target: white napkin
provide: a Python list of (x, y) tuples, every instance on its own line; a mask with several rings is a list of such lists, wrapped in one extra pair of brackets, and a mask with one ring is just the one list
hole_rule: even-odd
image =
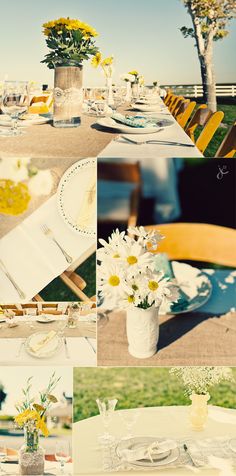
[(157, 455), (161, 455), (161, 454), (176, 448), (177, 446), (176, 442), (175, 442), (171, 440), (167, 440), (160, 442), (156, 441), (149, 445), (144, 445), (143, 447), (136, 449), (131, 450), (127, 449), (124, 449), (120, 451), (120, 455), (123, 460), (130, 463), (136, 461), (144, 459), (150, 459), (151, 462), (153, 462), (153, 458)]
[(97, 318), (96, 314), (91, 313), (91, 314), (86, 315), (82, 316), (79, 316), (79, 322), (96, 322)]

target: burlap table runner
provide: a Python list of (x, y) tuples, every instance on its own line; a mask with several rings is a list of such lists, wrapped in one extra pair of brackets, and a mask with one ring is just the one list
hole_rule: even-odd
[(213, 316), (206, 313), (196, 312), (174, 316), (170, 315), (160, 316), (160, 335), (157, 354), (147, 359), (138, 359), (131, 356), (128, 351), (128, 344), (126, 334), (126, 313), (122, 311), (116, 311), (109, 313), (107, 323), (102, 320), (98, 322), (98, 366), (150, 366), (201, 365), (225, 365), (236, 366), (236, 312), (231, 312), (221, 316)]
[[(0, 338), (25, 338), (37, 332), (45, 331), (49, 332), (52, 330), (58, 331), (65, 323), (64, 321), (53, 321), (55, 322), (45, 324), (34, 321), (31, 323), (28, 321), (20, 323), (17, 327), (9, 328), (7, 323), (0, 323)], [(96, 324), (92, 323), (80, 322), (77, 328), (73, 329), (66, 328), (64, 333), (66, 337), (87, 337), (96, 338)]]
[(51, 159), (56, 158), (58, 163), (63, 163), (66, 158), (74, 158), (76, 160), (83, 157), (97, 157), (102, 150), (106, 147), (116, 134), (103, 130), (102, 133), (96, 125), (97, 117), (89, 116), (83, 113), (81, 126), (76, 128), (56, 128), (49, 124), (38, 125), (27, 127), (24, 134), (15, 138), (9, 137), (1, 137), (0, 152), (0, 156), (15, 156), (19, 157), (24, 156), (35, 157), (44, 159), (49, 158)]

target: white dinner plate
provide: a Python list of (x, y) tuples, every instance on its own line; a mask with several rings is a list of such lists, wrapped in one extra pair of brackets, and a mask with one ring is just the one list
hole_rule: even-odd
[(180, 314), (194, 311), (204, 305), (209, 299), (211, 295), (212, 291), (212, 284), (207, 274), (203, 272), (197, 268), (185, 263), (174, 261), (172, 261), (172, 266), (174, 274), (178, 284), (181, 288), (186, 294), (188, 296), (189, 300), (186, 306), (182, 309), (178, 311), (170, 310), (170, 304), (164, 305), (166, 304), (161, 305), (160, 310), (160, 314), (165, 314), (169, 313), (174, 314)]
[[(177, 460), (179, 456), (179, 451), (178, 447), (173, 449), (159, 454), (153, 457), (153, 462), (148, 459), (143, 459), (131, 462), (128, 462), (129, 465), (134, 466), (138, 466), (144, 468), (155, 468), (161, 466), (165, 466)], [(122, 450), (126, 449), (133, 450), (137, 450), (143, 447), (151, 444), (157, 441), (164, 441), (164, 439), (159, 439), (152, 437), (134, 437), (127, 440), (123, 440), (117, 445), (116, 449), (116, 453), (119, 458), (123, 457), (122, 456)]]
[(121, 133), (126, 134), (149, 134), (157, 132), (160, 128), (159, 126), (147, 127), (143, 128), (139, 127), (131, 127), (124, 124), (120, 124), (111, 118), (109, 117), (105, 117), (107, 118), (98, 119), (97, 124), (105, 128), (106, 129), (112, 129)]
[[(57, 192), (57, 201), (59, 212), (63, 220), (69, 227), (80, 235), (89, 236), (96, 236), (96, 209), (93, 217), (91, 215), (91, 224), (85, 228), (82, 227), (78, 224), (79, 214), (82, 208), (86, 195), (89, 191), (88, 189), (91, 185), (91, 181), (95, 173), (96, 175), (96, 158), (88, 158), (80, 160), (71, 166), (64, 174), (60, 181)], [(96, 207), (96, 199), (94, 202), (94, 207)]]
[(49, 323), (57, 321), (56, 320), (56, 318), (49, 314), (43, 314), (37, 317), (37, 322), (45, 324), (45, 323)]
[(135, 111), (146, 112), (154, 112), (156, 113), (161, 112), (166, 108), (159, 106), (161, 105), (155, 104), (135, 104), (131, 109)]
[[(36, 117), (31, 117), (33, 118), (22, 120), (24, 119), (19, 119), (18, 123), (18, 127), (26, 127), (34, 125), (40, 125), (49, 122), (50, 118), (37, 115), (31, 115)], [(6, 115), (0, 115), (0, 126), (2, 126), (11, 127), (12, 123), (11, 119)]]
[(52, 357), (54, 355), (61, 349), (62, 343), (63, 343), (62, 338), (57, 335), (46, 344), (39, 352), (35, 353), (31, 348), (32, 346), (36, 344), (44, 338), (48, 333), (47, 331), (43, 332), (38, 332), (33, 334), (26, 339), (25, 345), (25, 349), (28, 354), (36, 358), (41, 359)]

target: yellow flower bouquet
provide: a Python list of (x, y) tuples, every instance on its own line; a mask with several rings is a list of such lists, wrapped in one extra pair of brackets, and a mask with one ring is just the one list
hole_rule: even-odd
[(81, 66), (84, 60), (88, 60), (91, 57), (96, 55), (99, 49), (95, 46), (95, 42), (94, 38), (99, 35), (94, 28), (78, 19), (72, 19), (68, 18), (60, 18), (43, 24), (43, 32), (46, 37), (46, 43), (50, 51), (45, 57), (42, 63), (46, 63), (49, 68), (53, 69), (58, 66)]

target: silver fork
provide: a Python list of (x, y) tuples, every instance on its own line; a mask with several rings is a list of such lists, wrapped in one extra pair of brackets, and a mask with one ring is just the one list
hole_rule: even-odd
[(173, 142), (166, 140), (158, 140), (154, 139), (137, 141), (134, 139), (127, 138), (126, 136), (119, 136), (122, 138), (131, 143), (133, 143), (137, 145), (149, 144), (168, 145), (187, 147), (195, 147), (195, 144), (186, 144), (177, 142)]
[(66, 356), (67, 359), (70, 359), (69, 350), (68, 349), (67, 340), (65, 336), (64, 335), (63, 341), (64, 339), (64, 344)]
[(22, 339), (22, 340), (17, 353), (16, 356), (16, 358), (19, 358), (23, 349), (25, 343), (25, 339)]
[(2, 270), (8, 279), (12, 284), (13, 286), (16, 290), (18, 294), (21, 299), (25, 299), (26, 297), (25, 293), (22, 291), (13, 278), (8, 271), (5, 265), (1, 259), (0, 260), (0, 266)]
[(73, 262), (73, 258), (70, 256), (68, 254), (62, 247), (58, 241), (56, 239), (52, 231), (46, 224), (42, 224), (41, 227), (42, 230), (45, 236), (46, 236), (54, 242), (58, 247), (61, 251), (65, 258), (68, 263), (72, 263)]

